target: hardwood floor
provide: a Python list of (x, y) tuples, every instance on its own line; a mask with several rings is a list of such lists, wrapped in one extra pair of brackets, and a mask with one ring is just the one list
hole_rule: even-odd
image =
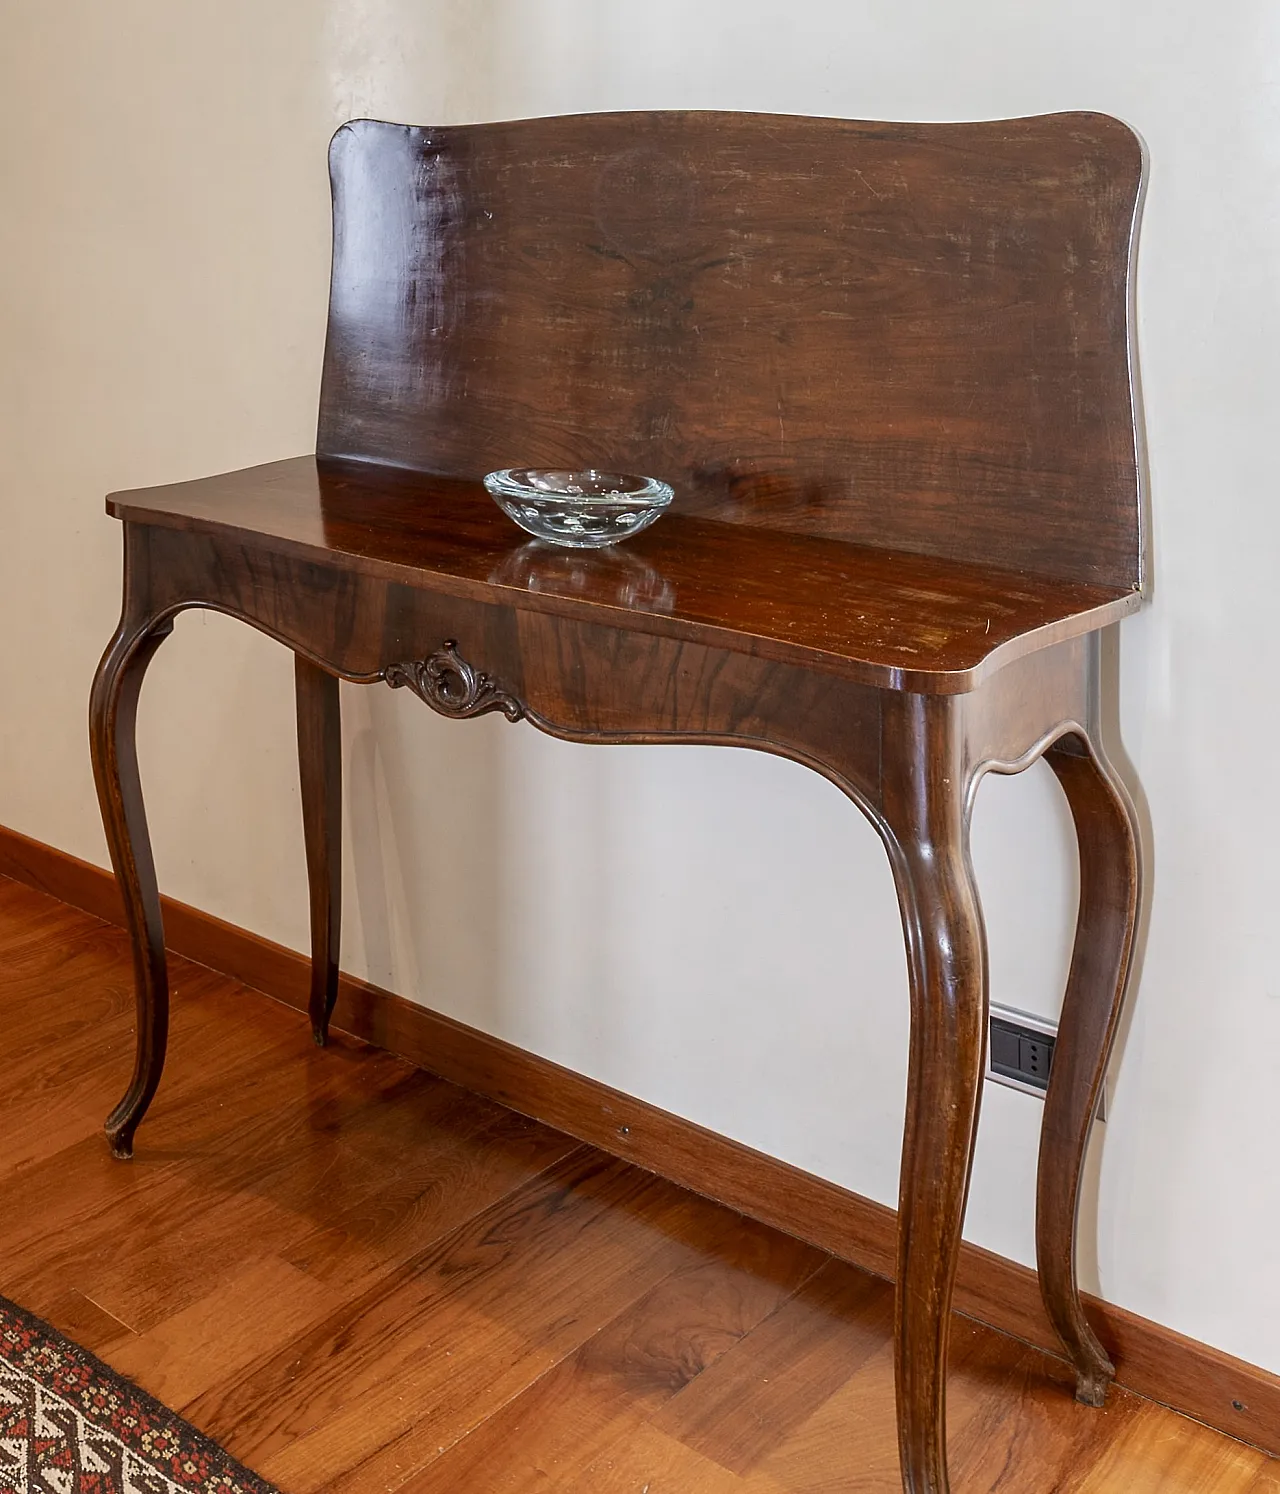
[[(112, 1161), (99, 1127), (128, 1074), (132, 1010), (129, 956), (121, 931), (0, 878), (0, 1292), (46, 1318), (184, 1414), (289, 1494), (439, 1494), (590, 1490), (594, 1494), (897, 1494), (888, 1283), (350, 1039), (319, 1052), (299, 1014), (223, 977), (177, 959), (172, 1060), (132, 1164)], [(1183, 1494), (1280, 1494), (1280, 1462), (1122, 1390), (1101, 1413), (1075, 1405), (1065, 1365), (960, 1317), (954, 1321), (949, 1419), (956, 1494)]]

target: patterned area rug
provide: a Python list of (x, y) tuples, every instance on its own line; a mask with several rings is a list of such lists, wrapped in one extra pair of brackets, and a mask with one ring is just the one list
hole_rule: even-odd
[(172, 1412), (47, 1325), (0, 1296), (0, 1494), (215, 1494), (278, 1494), (272, 1488)]

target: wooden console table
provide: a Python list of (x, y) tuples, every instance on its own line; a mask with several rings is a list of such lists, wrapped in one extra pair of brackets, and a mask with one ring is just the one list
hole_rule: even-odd
[[(1130, 264), (1143, 162), (1139, 141), (1115, 119), (1082, 113), (996, 123), (915, 126), (752, 115), (655, 113), (587, 116), (435, 130), (359, 121), (334, 137), (335, 256), (317, 455), (109, 500), (125, 536), (124, 614), (94, 680), (90, 729), (100, 801), (134, 945), (138, 1000), (137, 1068), (106, 1132), (123, 1158), (160, 1079), (167, 1034), (167, 980), (160, 906), (134, 750), (136, 702), (147, 663), (183, 608), (210, 607), (244, 619), (293, 649), (312, 925), (314, 1035), (323, 1043), (339, 970), (341, 764), (338, 679), (408, 689), (447, 717), (498, 711), (578, 742), (715, 742), (775, 751), (823, 772), (863, 810), (882, 838), (897, 883), (911, 977), (911, 1044), (900, 1206), (896, 1342), (902, 1482), (911, 1494), (946, 1491), (944, 1400), (948, 1320), (982, 1084), (987, 998), (985, 935), (969, 852), (970, 807), (985, 772), (1019, 772), (1044, 755), (1066, 791), (1080, 839), (1079, 927), (1043, 1124), (1036, 1233), (1044, 1298), (1090, 1404), (1101, 1404), (1114, 1369), (1083, 1316), (1075, 1275), (1075, 1229), (1080, 1168), (1128, 976), (1140, 881), (1132, 808), (1100, 744), (1098, 633), (1142, 602), (1143, 535), (1130, 357)], [(677, 488), (672, 513), (617, 551), (573, 554), (525, 541), (479, 486), (486, 470), (517, 464), (602, 467), (656, 474)]]

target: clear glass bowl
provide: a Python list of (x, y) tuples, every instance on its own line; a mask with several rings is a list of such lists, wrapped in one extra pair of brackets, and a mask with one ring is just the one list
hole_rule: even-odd
[(673, 489), (656, 478), (588, 469), (579, 471), (552, 469), (507, 469), (487, 474), (483, 483), (500, 507), (518, 526), (540, 539), (570, 548), (599, 548), (627, 538), (652, 524), (673, 500)]

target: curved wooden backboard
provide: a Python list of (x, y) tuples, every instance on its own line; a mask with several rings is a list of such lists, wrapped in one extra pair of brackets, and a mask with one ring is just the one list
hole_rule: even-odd
[(1143, 165), (1141, 144), (1126, 126), (1102, 114), (1067, 114), (993, 123), (905, 125), (766, 115), (662, 112), (580, 116), (436, 129), (360, 121), (340, 129), (331, 148), (335, 222), (334, 274), (318, 443), (321, 453), (470, 478), (507, 465), (588, 465), (654, 474), (674, 483), (681, 510), (720, 520), (932, 554), (1127, 589), (1142, 583), (1142, 536), (1128, 334), (1131, 247)]

